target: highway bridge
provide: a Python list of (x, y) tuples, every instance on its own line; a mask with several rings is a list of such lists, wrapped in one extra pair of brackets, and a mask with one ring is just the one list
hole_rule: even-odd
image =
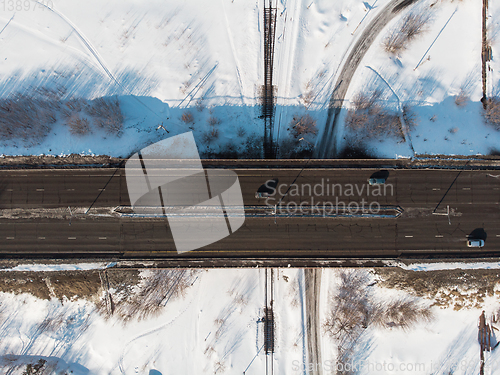
[[(166, 217), (140, 217), (115, 213), (114, 208), (130, 206), (124, 168), (86, 168), (0, 169), (0, 258), (62, 258), (69, 257), (165, 259), (175, 261), (213, 259), (255, 259), (283, 265), (294, 259), (395, 259), (403, 257), (497, 257), (500, 253), (500, 172), (493, 168), (471, 168), (467, 163), (453, 168), (403, 168), (390, 165), (381, 172), (380, 165), (370, 164), (329, 168), (327, 161), (284, 165), (278, 161), (261, 162), (247, 167), (239, 160), (224, 165), (203, 161), (206, 167), (231, 169), (238, 174), (245, 207), (262, 207), (263, 215), (248, 215), (242, 227), (230, 236), (208, 246), (182, 254), (177, 253)], [(292, 211), (302, 203), (305, 208), (311, 202), (329, 210), (337, 208), (338, 202), (355, 207), (363, 202), (400, 209), (400, 215), (300, 215), (300, 210)], [(276, 195), (270, 200), (255, 197), (255, 193), (267, 180), (278, 179)], [(386, 173), (385, 192), (376, 195), (366, 181), (375, 173)], [(486, 244), (482, 249), (466, 247), (466, 240), (469, 236), (483, 238)], [(279, 202), (283, 213), (271, 208)], [(347, 191), (351, 185), (354, 191)]]

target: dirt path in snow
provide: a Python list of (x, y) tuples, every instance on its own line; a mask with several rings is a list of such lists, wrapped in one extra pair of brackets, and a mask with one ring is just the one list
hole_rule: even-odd
[(313, 370), (309, 373), (312, 375), (322, 375), (322, 363), (320, 334), (319, 301), (321, 281), (321, 274), (322, 270), (318, 268), (304, 270), (305, 284), (306, 323), (307, 345), (307, 358), (308, 364), (307, 368)]
[(375, 17), (364, 30), (352, 49), (335, 84), (333, 92), (330, 99), (328, 115), (325, 127), (320, 137), (319, 143), (315, 150), (314, 157), (323, 159), (335, 157), (340, 150), (336, 150), (337, 136), (337, 125), (343, 102), (354, 74), (366, 53), (378, 35), (387, 24), (402, 10), (412, 4), (416, 3), (419, 0), (391, 0)]

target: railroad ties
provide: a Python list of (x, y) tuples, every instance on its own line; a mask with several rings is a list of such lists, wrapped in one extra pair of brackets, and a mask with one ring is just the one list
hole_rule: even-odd
[(274, 92), (275, 88), (273, 85), (273, 69), (274, 57), (275, 37), (277, 10), (276, 8), (272, 7), (272, 0), (269, 0), (269, 2), (264, 9), (264, 84), (261, 91), (262, 109), (262, 117), (264, 120), (265, 125), (264, 134), (264, 155), (266, 159), (273, 159), (276, 157), (276, 153), (273, 138), (275, 97)]
[(266, 354), (274, 353), (274, 317), (272, 307), (266, 307), (264, 310), (264, 318), (262, 319), (264, 323), (264, 349)]

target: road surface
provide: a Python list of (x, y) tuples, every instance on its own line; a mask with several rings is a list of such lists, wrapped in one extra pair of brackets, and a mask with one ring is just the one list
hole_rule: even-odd
[[(382, 205), (400, 206), (405, 212), (398, 218), (273, 217), (247, 217), (243, 226), (229, 237), (198, 250), (185, 253), (180, 257), (250, 257), (265, 258), (282, 257), (333, 258), (340, 257), (371, 258), (386, 257), (393, 258), (404, 255), (429, 254), (455, 255), (473, 252), (486, 255), (496, 255), (500, 250), (500, 178), (496, 178), (497, 172), (472, 170), (389, 170), (386, 196), (372, 196), (372, 191), (367, 194), (366, 181), (374, 171), (369, 169), (331, 169), (305, 168), (296, 181), (298, 188), (306, 187), (305, 194), (293, 195), (291, 190), (281, 203), (282, 209), (313, 200), (355, 202), (360, 204), (364, 200)], [(0, 170), (0, 253), (5, 256), (55, 254), (76, 256), (82, 254), (152, 257), (178, 257), (166, 218), (136, 218), (105, 214), (115, 206), (130, 204), (123, 169), (47, 169), (43, 170)], [(282, 194), (296, 178), (301, 169), (233, 169), (239, 176), (245, 205), (264, 205), (266, 200), (254, 198), (256, 190), (269, 179), (278, 177)], [(484, 230), (486, 246), (480, 251), (466, 247), (466, 236), (479, 229)], [(324, 185), (325, 192), (322, 196), (308, 195), (307, 186), (313, 187)], [(346, 195), (348, 185), (365, 189), (360, 194)], [(325, 194), (328, 184), (338, 184), (336, 193)], [(57, 217), (43, 216), (43, 210), (60, 212)], [(450, 209), (450, 215), (446, 217), (447, 205)], [(92, 206), (87, 215), (82, 214)], [(340, 195), (339, 185), (344, 191)]]

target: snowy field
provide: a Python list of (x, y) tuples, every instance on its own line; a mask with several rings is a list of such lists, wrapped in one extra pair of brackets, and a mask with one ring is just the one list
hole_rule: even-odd
[[(11, 129), (2, 133), (0, 155), (27, 155), (106, 154), (112, 156), (127, 157), (141, 148), (166, 137), (193, 130), (203, 157), (259, 157), (265, 125), (260, 117), (259, 92), (263, 79), (263, 1), (224, 0), (208, 3), (202, 0), (176, 1), (108, 1), (43, 0), (5, 2), (0, 5), (0, 41), (3, 50), (0, 66), (0, 116), (12, 118)], [(382, 110), (397, 114), (405, 106), (411, 109), (415, 125), (405, 143), (398, 137), (347, 128), (341, 132), (346, 142), (364, 146), (370, 154), (381, 157), (413, 156), (412, 143), (415, 154), (488, 154), (496, 152), (500, 139), (500, 132), (484, 122), (481, 102), (481, 1), (422, 0), (401, 12), (380, 33), (364, 57), (353, 77), (345, 101), (344, 119), (356, 95), (380, 91), (378, 103)], [(292, 125), (308, 114), (316, 124), (316, 135), (325, 126), (329, 99), (349, 51), (364, 29), (390, 1), (386, 0), (367, 2), (360, 0), (278, 0), (274, 76), (277, 99), (275, 134), (280, 143), (279, 157), (289, 157), (301, 149), (311, 149), (316, 137), (313, 132), (305, 135), (305, 142), (299, 142)], [(409, 13), (428, 16), (421, 33), (396, 54), (384, 51), (384, 42)], [(493, 59), (489, 64), (487, 83), (489, 96), (498, 95), (499, 12), (499, 5), (490, 0), (488, 29)], [(118, 102), (123, 117), (118, 128), (108, 128), (102, 121), (106, 114), (97, 115), (87, 109), (88, 101), (101, 97)], [(20, 111), (9, 111), (9, 99), (30, 98), (43, 107), (12, 120)], [(71, 100), (83, 100), (76, 109)]]
[[(142, 270), (136, 281), (132, 272), (118, 279), (112, 268), (107, 275), (87, 273), (69, 277), (61, 273), (12, 273), (9, 283), (4, 284), (0, 293), (0, 367), (3, 374), (24, 374), (28, 364), (41, 366), (40, 374), (243, 374), (265, 374), (266, 357), (262, 350), (263, 340), (264, 269), (204, 270)], [(390, 269), (325, 269), (321, 270), (321, 291), (319, 297), (320, 363), (311, 363), (307, 354), (307, 344), (304, 269), (280, 269), (274, 275), (274, 304), (276, 335), (274, 361), (274, 374), (317, 374), (320, 367), (324, 374), (335, 373), (332, 369), (354, 367), (345, 374), (479, 374), (478, 319), (484, 309), (488, 322), (497, 319), (493, 326), (499, 328), (500, 313), (498, 272), (475, 270), (422, 271), (418, 272)], [(485, 374), (500, 374), (500, 360), (498, 348), (485, 355)], [(110, 282), (109, 294), (99, 280)], [(492, 346), (499, 332), (494, 330)], [(32, 283), (33, 293), (25, 293)], [(91, 292), (83, 292), (84, 283)], [(94, 278), (97, 285), (89, 285)]]

